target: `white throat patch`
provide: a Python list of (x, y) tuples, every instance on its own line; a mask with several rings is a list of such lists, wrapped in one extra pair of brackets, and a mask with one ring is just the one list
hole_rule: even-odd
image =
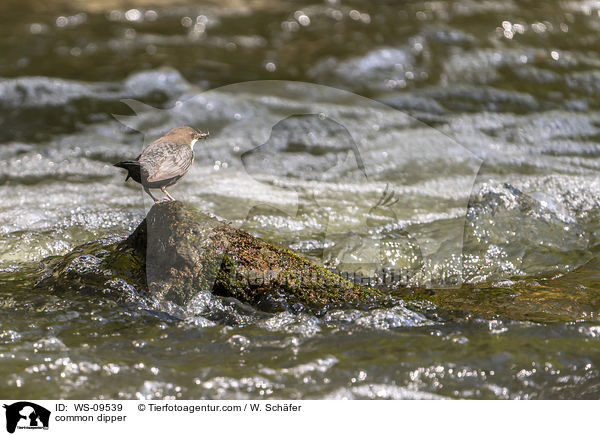
[(194, 145), (197, 141), (197, 139), (193, 139), (191, 142), (190, 146), (192, 149), (193, 150)]

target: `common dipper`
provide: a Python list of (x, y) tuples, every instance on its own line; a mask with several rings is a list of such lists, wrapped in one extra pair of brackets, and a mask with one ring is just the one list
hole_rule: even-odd
[(130, 178), (142, 185), (146, 193), (151, 196), (155, 203), (161, 202), (151, 194), (150, 189), (161, 189), (171, 202), (176, 200), (166, 191), (166, 187), (172, 186), (187, 173), (193, 164), (194, 156), (193, 147), (197, 140), (208, 137), (209, 133), (199, 132), (189, 126), (183, 126), (172, 129), (164, 136), (149, 144), (135, 160), (117, 162), (114, 166), (126, 169), (128, 173), (126, 181)]

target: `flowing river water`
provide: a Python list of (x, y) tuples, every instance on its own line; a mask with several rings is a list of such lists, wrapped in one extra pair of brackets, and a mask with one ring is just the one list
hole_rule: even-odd
[[(157, 0), (64, 1), (4, 0), (0, 5), (0, 367), (0, 398), (386, 398), (596, 398), (600, 397), (600, 207), (600, 4), (588, 1), (442, 1), (372, 2), (342, 1), (164, 2)], [(111, 163), (138, 155), (144, 144), (182, 123), (211, 131), (210, 140), (197, 144), (194, 168), (170, 193), (190, 205), (223, 218), (258, 237), (284, 245), (329, 268), (375, 277), (381, 268), (401, 272), (402, 279), (386, 289), (399, 298), (394, 307), (366, 310), (335, 310), (318, 317), (303, 312), (270, 314), (215, 298), (181, 307), (163, 305), (159, 311), (140, 300), (122, 304), (108, 288), (68, 291), (40, 285), (53, 262), (84, 244), (124, 239), (138, 225), (151, 205), (142, 190)], [(92, 256), (78, 266), (80, 274), (95, 267)], [(230, 310), (227, 317), (206, 315)]]

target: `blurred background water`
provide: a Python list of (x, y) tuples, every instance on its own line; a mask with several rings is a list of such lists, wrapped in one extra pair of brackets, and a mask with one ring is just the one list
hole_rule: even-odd
[[(600, 3), (587, 1), (378, 1), (155, 1), (3, 0), (0, 11), (0, 398), (597, 398), (600, 394), (600, 303), (598, 217), (600, 146)], [(285, 245), (330, 268), (375, 264), (402, 269), (412, 290), (396, 289), (401, 302), (389, 309), (334, 311), (320, 318), (292, 313), (267, 314), (216, 299), (156, 312), (142, 300), (121, 304), (109, 293), (68, 292), (37, 286), (52, 256), (63, 256), (82, 243), (123, 239), (139, 224), (149, 206), (141, 189), (110, 164), (137, 155), (145, 143), (181, 123), (211, 130), (211, 140), (197, 145), (195, 168), (171, 191), (175, 197), (226, 219), (255, 235)], [(202, 315), (209, 311), (232, 311), (226, 322)], [(235, 85), (239, 82), (273, 79), (277, 81)], [(90, 257), (80, 268), (95, 268)]]

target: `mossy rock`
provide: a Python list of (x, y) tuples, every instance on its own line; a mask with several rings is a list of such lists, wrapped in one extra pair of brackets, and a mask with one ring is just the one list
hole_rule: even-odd
[(120, 251), (127, 251), (128, 247), (133, 247), (146, 262), (147, 287), (150, 293), (183, 305), (200, 291), (211, 291), (217, 295), (234, 298), (263, 310), (304, 309), (317, 313), (329, 307), (373, 305), (384, 297), (379, 291), (366, 287), (359, 286), (303, 258), (289, 250), (255, 237), (179, 202), (154, 205), (145, 219), (125, 242)]
[[(209, 291), (216, 295), (233, 298), (265, 311), (309, 311), (318, 315), (332, 308), (365, 308), (389, 304), (389, 297), (375, 289), (355, 284), (303, 258), (290, 250), (257, 238), (226, 223), (179, 202), (155, 204), (139, 226), (126, 240), (105, 246), (92, 243), (81, 247), (52, 265), (52, 272), (48, 278), (55, 281), (55, 287), (73, 289), (95, 289), (104, 293), (114, 292), (117, 298), (126, 297), (118, 294), (125, 288), (133, 288), (157, 301), (170, 301), (184, 306), (200, 292)], [(82, 262), (89, 265), (79, 267)]]
[(494, 282), (467, 284), (460, 287), (445, 289), (399, 288), (391, 292), (393, 296), (408, 303), (412, 301), (428, 301), (434, 304), (436, 313), (447, 319), (466, 316), (470, 314), (487, 319), (504, 319), (544, 323), (556, 323), (590, 321), (597, 322), (600, 318), (600, 258), (594, 258), (585, 264), (571, 271), (563, 273), (553, 272), (533, 277), (515, 277)]

